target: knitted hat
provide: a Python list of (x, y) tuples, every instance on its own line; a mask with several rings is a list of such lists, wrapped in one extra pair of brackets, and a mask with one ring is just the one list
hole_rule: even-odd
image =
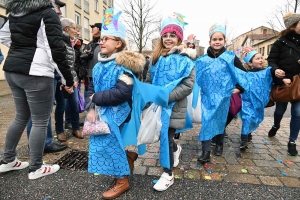
[(300, 14), (292, 13), (294, 12), (290, 12), (286, 13), (283, 17), (284, 21), (284, 23), (286, 27), (287, 28), (291, 27), (291, 26), (299, 21), (300, 21)]
[(251, 59), (257, 54), (259, 53), (250, 47), (245, 47), (244, 54), (246, 55), (244, 55), (245, 57), (243, 59), (246, 64), (248, 64)]
[(193, 35), (195, 34), (192, 34), (188, 36), (187, 41), (189, 43), (195, 43), (195, 37), (197, 37)]
[(120, 22), (118, 20), (122, 12), (121, 11), (119, 12), (115, 15), (113, 14), (114, 10), (114, 8), (108, 8), (110, 9), (106, 9), (105, 12), (102, 23), (101, 35), (108, 35), (112, 36), (119, 37), (125, 40), (126, 36), (126, 27)]
[(212, 26), (209, 30), (209, 37), (211, 38), (212, 35), (216, 32), (221, 32), (225, 37), (226, 35), (226, 29), (220, 25), (215, 24), (215, 25)]
[(162, 22), (161, 29), (161, 36), (165, 34), (166, 33), (175, 33), (181, 40), (182, 42), (183, 38), (183, 32), (184, 26), (188, 24), (189, 23), (184, 22), (184, 19), (182, 19), (186, 17), (178, 13), (175, 12), (172, 14), (166, 19)]

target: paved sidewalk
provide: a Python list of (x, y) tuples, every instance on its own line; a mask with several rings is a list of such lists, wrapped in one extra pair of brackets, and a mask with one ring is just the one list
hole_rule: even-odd
[[(213, 156), (211, 162), (203, 166), (197, 165), (197, 157), (201, 152), (201, 144), (197, 142), (200, 125), (196, 124), (193, 129), (184, 133), (176, 143), (182, 145), (183, 149), (180, 158), (180, 164), (175, 170), (175, 176), (177, 180), (189, 180), (193, 181), (202, 180), (207, 180), (219, 183), (229, 182), (235, 186), (241, 183), (245, 183), (264, 186), (295, 187), (300, 187), (300, 181), (299, 177), (300, 171), (300, 155), (293, 157), (287, 155), (287, 144), (289, 132), (289, 109), (282, 121), (281, 127), (275, 138), (268, 138), (267, 133), (272, 125), (273, 120), (272, 115), (274, 107), (266, 109), (266, 116), (263, 122), (258, 129), (253, 134), (253, 141), (245, 152), (240, 152), (239, 148), (241, 124), (240, 118), (234, 121), (227, 127), (227, 132), (229, 136), (225, 141), (224, 154), (220, 157)], [(158, 147), (158, 143), (154, 144), (148, 145), (146, 154), (138, 158), (135, 164), (134, 174), (152, 177), (156, 180), (162, 171), (158, 160), (159, 154)], [(14, 116), (14, 105), (11, 95), (0, 95), (0, 155), (3, 151), (6, 131), (9, 124)], [(43, 159), (49, 163), (53, 163), (72, 149), (88, 150), (88, 139), (79, 140), (71, 137), (67, 142), (69, 148), (62, 152), (54, 154), (46, 154)], [(22, 160), (28, 160), (27, 138), (24, 132), (19, 145), (18, 150), (19, 154), (18, 158)], [(127, 149), (136, 150), (134, 146)], [(81, 114), (82, 121), (85, 114)], [(298, 149), (299, 150), (300, 145), (297, 141)]]

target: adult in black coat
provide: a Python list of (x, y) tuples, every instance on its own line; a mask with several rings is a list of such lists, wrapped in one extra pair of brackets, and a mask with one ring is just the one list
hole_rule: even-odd
[[(270, 52), (268, 59), (268, 63), (272, 68), (272, 72), (274, 84), (279, 85), (287, 85), (291, 84), (293, 76), (300, 73), (300, 29), (300, 14), (288, 13), (284, 17), (284, 21), (286, 29), (281, 32), (281, 36), (273, 45)], [(289, 102), (292, 104), (291, 109), (290, 134), (288, 145), (288, 154), (294, 156), (298, 154), (295, 141), (298, 136), (300, 128), (300, 100), (295, 102)], [(274, 137), (276, 133), (280, 127), (280, 123), (283, 116), (286, 110), (288, 102), (276, 102), (276, 108), (274, 114), (274, 124), (268, 134), (269, 137)]]

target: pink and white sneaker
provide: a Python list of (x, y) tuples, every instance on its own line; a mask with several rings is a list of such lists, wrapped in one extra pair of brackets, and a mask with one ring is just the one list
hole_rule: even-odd
[(173, 172), (171, 177), (168, 173), (164, 172), (163, 173), (160, 178), (157, 182), (153, 187), (156, 191), (164, 191), (168, 189), (174, 182), (174, 176)]
[(39, 178), (45, 176), (52, 174), (56, 172), (60, 169), (60, 166), (56, 164), (52, 165), (44, 164), (39, 169), (33, 172), (31, 172), (28, 174), (28, 178), (31, 180)]
[(20, 161), (16, 158), (15, 159), (13, 162), (7, 163), (6, 163), (2, 160), (0, 163), (0, 173), (2, 172), (6, 172), (16, 170), (20, 170), (25, 168), (29, 166), (29, 163), (28, 162), (24, 162)]

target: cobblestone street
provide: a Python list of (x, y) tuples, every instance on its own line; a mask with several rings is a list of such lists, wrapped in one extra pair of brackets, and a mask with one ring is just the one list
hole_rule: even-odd
[[(299, 177), (300, 171), (300, 155), (294, 157), (287, 155), (287, 145), (289, 133), (289, 109), (282, 121), (281, 127), (274, 138), (268, 138), (267, 134), (273, 123), (273, 113), (274, 107), (266, 109), (266, 117), (258, 129), (253, 134), (253, 141), (249, 144), (249, 148), (244, 152), (239, 151), (241, 123), (240, 119), (234, 120), (227, 128), (228, 138), (225, 138), (224, 151), (223, 156), (219, 157), (213, 156), (211, 162), (203, 166), (197, 165), (197, 157), (201, 152), (201, 145), (197, 141), (198, 135), (201, 125), (195, 124), (194, 128), (182, 134), (180, 140), (175, 141), (183, 147), (179, 166), (175, 170), (175, 177), (178, 179), (202, 179), (221, 182), (220, 181), (230, 182), (234, 185), (241, 183), (246, 183), (258, 185), (262, 185), (292, 187), (300, 187), (300, 181)], [(150, 176), (159, 176), (162, 172), (158, 160), (159, 154), (158, 150), (159, 144), (148, 145), (146, 154), (138, 158), (135, 164), (134, 174)], [(2, 94), (0, 91), (0, 155), (3, 151), (6, 131), (9, 124), (14, 116), (14, 107), (13, 100), (7, 89), (6, 83), (1, 81)], [(72, 149), (75, 149), (87, 151), (88, 147), (88, 138), (80, 140), (71, 137), (67, 142), (69, 148), (63, 152), (52, 154), (45, 154), (44, 161), (48, 163), (53, 163)], [(22, 160), (29, 160), (28, 153), (26, 132), (24, 132), (18, 147), (18, 158)], [(84, 118), (84, 114), (81, 114), (81, 122)], [(134, 146), (127, 149), (136, 150)], [(299, 151), (300, 143), (297, 142)], [(52, 125), (54, 125), (53, 117), (52, 119)]]

